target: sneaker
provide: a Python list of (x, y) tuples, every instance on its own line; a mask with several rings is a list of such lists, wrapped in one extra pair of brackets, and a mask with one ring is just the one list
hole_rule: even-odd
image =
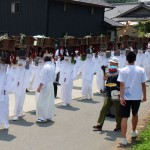
[(138, 131), (136, 129), (135, 131), (131, 131), (131, 138), (136, 138), (138, 135)]
[(95, 132), (96, 131), (102, 131), (102, 126), (100, 125), (95, 125), (97, 126), (93, 126)]
[(116, 126), (117, 127), (113, 130), (116, 131), (114, 132), (121, 131), (121, 127), (120, 126)]
[(26, 93), (29, 93), (30, 92), (27, 88), (26, 91)]
[(127, 145), (128, 143), (126, 138), (122, 138), (121, 143), (123, 145)]
[(16, 121), (20, 119), (16, 116), (14, 116), (13, 121)]
[(47, 120), (39, 119), (35, 122), (38, 123), (44, 123), (49, 122)]
[(24, 112), (23, 114), (22, 112), (19, 116), (19, 118), (21, 118), (25, 116)]
[(92, 99), (92, 96), (88, 94), (87, 97), (88, 100)]
[(62, 103), (62, 106), (67, 106), (67, 104), (66, 103)]
[(9, 123), (5, 123), (4, 125), (4, 129), (7, 129), (5, 130), (9, 129)]
[(83, 95), (83, 99), (86, 99), (84, 100), (88, 99), (88, 95)]

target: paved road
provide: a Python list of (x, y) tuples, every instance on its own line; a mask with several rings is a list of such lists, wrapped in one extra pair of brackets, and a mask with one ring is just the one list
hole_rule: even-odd
[[(80, 98), (73, 100), (71, 107), (62, 107), (58, 102), (56, 105), (55, 118), (54, 122), (51, 122), (43, 124), (35, 124), (36, 119), (35, 112), (31, 110), (33, 110), (33, 106), (28, 107), (28, 111), (24, 117), (20, 120), (16, 122), (12, 122), (12, 117), (10, 117), (10, 127), (9, 131), (4, 130), (0, 128), (0, 150), (49, 150), (47, 149), (54, 150), (108, 150), (113, 148), (117, 139), (121, 136), (119, 131), (118, 133), (113, 132), (115, 125), (114, 119), (107, 118), (103, 128), (103, 132), (96, 132), (92, 131), (92, 127), (96, 122), (101, 108), (103, 104), (103, 96), (98, 95), (96, 92), (95, 82), (94, 85), (94, 92), (93, 101)], [(80, 97), (80, 84), (81, 86), (80, 79), (76, 81), (74, 88), (76, 92), (73, 97)], [(142, 104), (140, 111), (141, 116), (145, 110), (149, 107), (150, 101)], [(31, 95), (27, 95), (34, 104), (32, 92)], [(148, 96), (148, 99), (150, 99), (150, 92)], [(148, 91), (150, 91), (150, 87), (148, 87)]]

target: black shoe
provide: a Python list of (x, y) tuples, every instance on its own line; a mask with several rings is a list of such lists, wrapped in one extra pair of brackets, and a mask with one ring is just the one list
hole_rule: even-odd
[(98, 125), (94, 126), (93, 127), (94, 131), (102, 131), (102, 126)]
[(121, 131), (121, 127), (119, 126), (115, 126), (117, 127), (113, 130), (116, 132)]
[(30, 90), (29, 92), (26, 88), (26, 93), (30, 92)]
[(100, 94), (104, 94), (105, 92), (106, 91), (100, 90)]

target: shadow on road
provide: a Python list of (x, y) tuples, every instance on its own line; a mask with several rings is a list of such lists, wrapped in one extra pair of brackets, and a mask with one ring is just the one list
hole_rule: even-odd
[(53, 121), (49, 121), (45, 123), (37, 123), (35, 124), (39, 127), (45, 127), (43, 128), (48, 127), (49, 127), (53, 125), (55, 122)]
[(36, 115), (36, 111), (34, 110), (27, 112), (28, 113), (31, 115)]
[(97, 93), (93, 93), (93, 96), (104, 97), (105, 95), (104, 94), (100, 94), (98, 91)]
[(20, 119), (16, 121), (10, 120), (9, 123), (12, 124), (22, 126), (31, 126), (36, 123), (30, 122), (29, 122), (25, 120), (22, 118), (20, 118)]
[(77, 90), (81, 90), (81, 87), (73, 86), (73, 89)]
[(109, 141), (115, 141), (119, 138), (121, 138), (121, 132), (117, 132), (105, 130), (104, 130), (99, 134), (104, 134), (107, 136), (103, 139), (105, 139)]
[(79, 102), (92, 104), (96, 104), (101, 102), (98, 102), (91, 99), (81, 99), (76, 102)]
[(28, 95), (35, 95), (35, 91), (31, 91), (29, 92), (25, 93)]
[(60, 109), (71, 111), (76, 111), (81, 110), (79, 108), (72, 106), (64, 106), (58, 105), (56, 106), (59, 110)]
[(147, 80), (149, 81), (145, 81), (148, 83), (150, 83), (150, 80)]
[(10, 131), (3, 129), (1, 130), (0, 131), (0, 141), (5, 141), (9, 142), (15, 139), (16, 137), (15, 136), (8, 133)]

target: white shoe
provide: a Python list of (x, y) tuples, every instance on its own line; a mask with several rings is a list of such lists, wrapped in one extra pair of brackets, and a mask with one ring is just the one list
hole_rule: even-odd
[(92, 99), (92, 96), (90, 94), (88, 94), (87, 99), (90, 99), (88, 100)]
[(18, 116), (21, 118), (25, 116), (25, 115), (26, 114), (22, 113)]
[(138, 135), (138, 131), (136, 129), (135, 131), (131, 131), (131, 138), (136, 138)]
[(13, 121), (16, 121), (20, 119), (16, 116), (14, 116)]
[(127, 145), (128, 143), (127, 139), (126, 138), (122, 138), (121, 143), (123, 145)]
[(84, 98), (82, 99), (87, 99), (89, 97), (86, 95), (81, 96)]
[(47, 122), (47, 118), (46, 120), (42, 119), (39, 119), (35, 122), (38, 123), (46, 123)]
[(66, 103), (62, 103), (62, 106), (67, 106), (67, 104)]
[(4, 125), (4, 129), (7, 129), (5, 130), (9, 129), (9, 123), (5, 123)]

